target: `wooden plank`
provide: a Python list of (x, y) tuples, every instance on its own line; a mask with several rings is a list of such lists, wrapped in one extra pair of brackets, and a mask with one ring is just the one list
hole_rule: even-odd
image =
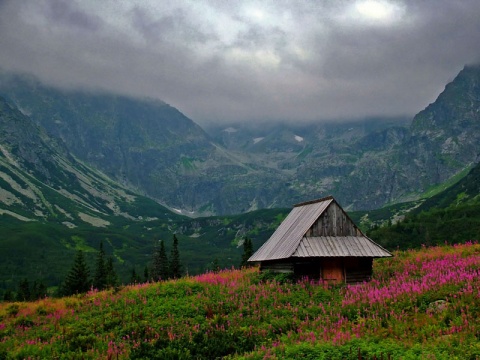
[(344, 283), (344, 278), (343, 259), (324, 259), (322, 262), (322, 279), (325, 281), (335, 283)]

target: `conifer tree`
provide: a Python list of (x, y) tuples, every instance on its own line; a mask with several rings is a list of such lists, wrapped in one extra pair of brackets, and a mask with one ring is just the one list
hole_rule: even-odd
[(6, 289), (5, 292), (3, 296), (3, 300), (6, 302), (9, 302), (14, 301), (14, 295), (11, 289)]
[(214, 258), (214, 259), (211, 264), (211, 268), (210, 270), (214, 272), (216, 272), (220, 271), (220, 266), (218, 260), (218, 258)]
[(107, 287), (111, 287), (115, 288), (119, 285), (119, 281), (113, 265), (113, 259), (110, 255), (105, 265), (106, 269), (106, 283)]
[(147, 265), (146, 265), (144, 269), (144, 280), (145, 282), (149, 282), (150, 280), (149, 269)]
[(253, 254), (253, 244), (251, 239), (247, 237), (245, 237), (243, 245), (243, 251), (241, 263), (241, 267), (246, 267), (250, 266), (250, 263), (249, 265), (248, 260)]
[(178, 248), (178, 240), (175, 234), (173, 236), (173, 241), (170, 258), (169, 268), (170, 272), (170, 276), (175, 279), (181, 277), (181, 267), (180, 256)]
[(29, 282), (27, 278), (25, 278), (19, 283), (16, 299), (18, 301), (30, 301), (31, 299), (31, 293), (30, 286)]
[(140, 283), (141, 280), (139, 275), (136, 272), (135, 268), (133, 266), (130, 279), (130, 284), (136, 284)]
[(86, 292), (90, 289), (89, 270), (84, 257), (83, 253), (80, 249), (76, 254), (73, 265), (66, 277), (61, 291), (62, 295), (66, 296)]
[(103, 247), (103, 243), (102, 241), (100, 242), (99, 251), (97, 257), (96, 265), (95, 270), (93, 281), (93, 285), (95, 289), (101, 290), (105, 289), (107, 285), (107, 274), (105, 254)]
[(160, 267), (160, 277), (165, 280), (169, 278), (169, 264), (164, 243), (164, 241), (161, 241), (160, 246), (160, 254), (159, 252), (161, 266)]
[(152, 271), (152, 277), (154, 281), (166, 280), (169, 276), (168, 264), (168, 260), (163, 240), (161, 240), (160, 245), (156, 245), (154, 251)]
[(31, 300), (35, 300), (45, 298), (47, 295), (47, 288), (43, 282), (35, 280), (33, 283), (31, 290)]
[(41, 299), (47, 297), (48, 295), (48, 289), (44, 282), (42, 281), (41, 281), (38, 286), (37, 291), (37, 299)]

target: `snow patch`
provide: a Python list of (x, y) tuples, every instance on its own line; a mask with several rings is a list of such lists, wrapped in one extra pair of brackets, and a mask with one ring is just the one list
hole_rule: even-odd
[(265, 138), (263, 137), (258, 137), (253, 139), (254, 144), (255, 144), (263, 140)]
[(296, 135), (294, 137), (297, 142), (301, 142), (305, 139), (303, 137)]
[(238, 130), (232, 127), (229, 127), (225, 129), (222, 131), (229, 133), (234, 133), (238, 131)]

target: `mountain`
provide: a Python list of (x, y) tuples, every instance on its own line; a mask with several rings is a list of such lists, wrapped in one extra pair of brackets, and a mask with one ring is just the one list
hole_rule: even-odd
[(135, 206), (136, 196), (115, 184), (104, 175), (90, 168), (71, 155), (62, 142), (50, 137), (46, 132), (16, 108), (0, 97), (0, 158), (1, 212), (25, 221), (52, 221), (73, 227), (86, 223), (101, 226), (108, 225), (107, 217), (116, 216), (134, 220), (139, 213), (129, 213)]
[[(397, 247), (404, 249), (418, 247), (422, 245), (442, 244), (447, 241), (451, 243), (462, 243), (468, 241), (478, 241), (480, 230), (480, 164), (476, 164), (461, 180), (435, 195), (423, 200), (394, 206), (387, 209), (378, 210), (367, 214), (357, 214), (363, 221), (374, 222), (378, 224), (368, 231), (368, 235), (373, 239), (388, 248)], [(391, 219), (395, 220), (393, 224), (385, 219)]]
[(156, 241), (163, 240), (170, 251), (172, 234), (177, 234), (182, 262), (188, 272), (194, 274), (206, 270), (215, 258), (222, 268), (240, 264), (241, 247), (244, 236), (253, 236), (256, 248), (268, 238), (288, 211), (284, 209), (254, 212), (239, 216), (202, 218), (192, 219), (172, 212), (151, 199), (137, 194), (117, 183), (102, 173), (85, 164), (69, 153), (62, 141), (51, 137), (28, 116), (23, 113), (11, 103), (0, 97), (0, 228), (0, 298), (5, 288), (14, 289), (23, 278), (42, 281), (51, 286), (60, 284), (72, 263), (75, 252), (82, 249), (92, 269), (100, 242), (103, 242), (106, 252), (114, 257), (115, 266), (122, 282), (127, 282), (134, 267), (139, 275), (150, 261)]
[(138, 99), (118, 95), (53, 89), (26, 77), (4, 75), (0, 84), (0, 93), (25, 113), (51, 137), (62, 140), (65, 148), (78, 159), (132, 190), (190, 216), (236, 214), (263, 208), (288, 207), (297, 202), (332, 194), (349, 210), (374, 209), (390, 204), (418, 199), (426, 191), (462, 174), (479, 160), (479, 90), (480, 66), (466, 66), (445, 89), (436, 101), (409, 121), (405, 119), (369, 119), (353, 122), (294, 125), (286, 124), (211, 126), (205, 131), (176, 109), (158, 100)]
[(145, 99), (134, 99), (118, 95), (65, 91), (45, 87), (35, 80), (22, 77), (4, 77), (0, 90), (7, 98), (27, 114), (51, 136), (62, 140), (68, 150), (76, 157), (133, 190), (149, 196), (167, 205), (172, 209), (180, 209), (189, 214), (199, 213), (204, 214), (243, 212), (270, 205), (264, 201), (256, 206), (255, 194), (262, 194), (262, 198), (271, 199), (276, 191), (275, 185), (270, 189), (260, 188), (264, 181), (274, 183), (278, 176), (255, 165), (251, 165), (241, 157), (237, 157), (211, 141), (208, 135), (196, 124), (176, 109), (160, 101)]
[(436, 101), (428, 106), (410, 121), (403, 119), (369, 119), (354, 122), (295, 125), (282, 124), (276, 126), (231, 126), (226, 128), (214, 127), (207, 129), (217, 141), (231, 151), (245, 153), (257, 158), (259, 162), (281, 172), (285, 185), (275, 200), (276, 204), (287, 205), (282, 199), (289, 199), (291, 203), (332, 193), (349, 210), (372, 210), (386, 205), (419, 199), (424, 194), (446, 182), (450, 182), (465, 174), (480, 158), (480, 111), (480, 65), (465, 67), (438, 97)]
[[(243, 236), (251, 236), (256, 248), (268, 238), (287, 213), (292, 203), (328, 192), (342, 191), (342, 205), (381, 204), (400, 199), (417, 198), (438, 193), (447, 179), (460, 180), (477, 161), (478, 105), (474, 98), (478, 92), (478, 68), (467, 67), (440, 96), (408, 125), (405, 119), (369, 119), (358, 122), (336, 124), (272, 125), (262, 128), (235, 126), (205, 132), (175, 109), (158, 101), (133, 99), (119, 96), (67, 92), (46, 88), (34, 81), (30, 84), (17, 80), (9, 85), (9, 98), (0, 98), (0, 247), (0, 290), (13, 287), (24, 277), (43, 279), (50, 285), (60, 284), (76, 250), (83, 250), (92, 266), (100, 240), (115, 260), (115, 266), (124, 282), (134, 267), (139, 274), (149, 261), (156, 240), (165, 240), (168, 246), (173, 232), (179, 237), (182, 260), (190, 273), (203, 272), (216, 258), (222, 267), (239, 264)], [(230, 212), (269, 206), (284, 206), (288, 209), (260, 210), (241, 215), (208, 217), (192, 219), (170, 211), (150, 198), (138, 194), (152, 177), (158, 184), (158, 197), (171, 200), (178, 208), (196, 210), (200, 208), (183, 206), (190, 195), (211, 212)], [(414, 241), (404, 242), (404, 246), (417, 246), (425, 238), (439, 242), (433, 228), (398, 225)], [(477, 195), (472, 173), (456, 184), (464, 190), (443, 195), (460, 203)], [(462, 207), (454, 209), (456, 224), (465, 224), (465, 217), (475, 219), (475, 209)], [(391, 240), (379, 242), (390, 248), (397, 246), (401, 238), (396, 235)], [(404, 213), (423, 202), (396, 205)], [(444, 207), (452, 202), (435, 197), (422, 203), (433, 201)], [(477, 232), (475, 220), (469, 220), (470, 228)], [(460, 234), (451, 234), (451, 239), (463, 239)]]
[(144, 223), (155, 219), (176, 220), (183, 217), (174, 214), (151, 200), (137, 195), (123, 188), (99, 172), (90, 168), (73, 157), (61, 142), (48, 136), (45, 131), (13, 105), (0, 96), (0, 222), (2, 230), (0, 237), (0, 279), (4, 289), (10, 283), (14, 284), (23, 276), (33, 278), (40, 277), (50, 285), (59, 284), (76, 250), (95, 251), (100, 238), (110, 243), (109, 248), (115, 248), (118, 261), (122, 260), (122, 245), (134, 246), (140, 239), (133, 237), (127, 240), (119, 236), (105, 235), (121, 224), (132, 223)]
[(354, 145), (361, 156), (355, 164), (355, 169), (348, 174), (348, 178), (340, 179), (337, 189), (343, 195), (353, 199), (352, 208), (374, 209), (390, 203), (401, 202), (415, 199), (432, 187), (442, 183), (479, 162), (480, 143), (480, 66), (466, 66), (440, 95), (435, 102), (415, 116), (408, 130), (393, 128), (384, 130), (374, 136), (380, 147), (372, 147), (373, 141), (365, 143), (368, 137)]

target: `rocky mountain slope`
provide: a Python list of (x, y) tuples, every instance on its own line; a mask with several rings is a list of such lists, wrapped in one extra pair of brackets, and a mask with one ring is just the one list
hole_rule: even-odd
[(75, 252), (80, 249), (85, 253), (88, 261), (93, 264), (100, 241), (104, 243), (105, 250), (114, 257), (115, 266), (123, 282), (127, 281), (133, 268), (140, 274), (150, 261), (155, 243), (160, 239), (164, 240), (169, 248), (172, 234), (176, 233), (180, 241), (181, 258), (185, 270), (190, 273), (204, 271), (215, 258), (221, 267), (236, 265), (240, 263), (241, 242), (246, 234), (254, 234), (256, 247), (268, 237), (285, 215), (285, 210), (272, 210), (266, 214), (259, 212), (233, 217), (191, 219), (170, 211), (153, 200), (126, 189), (102, 173), (85, 164), (70, 153), (61, 139), (52, 138), (26, 114), (0, 96), (0, 229), (0, 299), (5, 289), (14, 289), (21, 279), (40, 280), (50, 286), (59, 285), (70, 267)]
[[(477, 160), (478, 106), (475, 96), (478, 92), (478, 69), (467, 67), (460, 83), (448, 86), (437, 101), (416, 117), (409, 128), (401, 118), (388, 123), (379, 119), (353, 123), (273, 127), (261, 133), (256, 129), (233, 128), (208, 135), (176, 110), (161, 103), (103, 95), (106, 100), (94, 106), (93, 99), (99, 96), (64, 93), (52, 89), (53, 95), (33, 96), (37, 91), (45, 95), (44, 88), (24, 85), (13, 89), (8, 100), (0, 98), (0, 227), (0, 290), (13, 287), (24, 276), (44, 279), (48, 285), (58, 284), (71, 263), (71, 258), (76, 250), (84, 250), (92, 263), (99, 242), (103, 241), (108, 252), (114, 255), (116, 268), (124, 280), (135, 266), (139, 273), (150, 259), (155, 239), (170, 240), (172, 232), (178, 234), (185, 268), (194, 273), (202, 271), (217, 257), (221, 266), (238, 265), (244, 235), (252, 237), (256, 247), (266, 240), (288, 211), (292, 202), (332, 192), (344, 207), (367, 199), (372, 204), (412, 197), (466, 168)], [(204, 202), (213, 211), (284, 205), (288, 209), (264, 210), (243, 215), (192, 219), (172, 213), (154, 201), (133, 192), (132, 188), (142, 189), (139, 172), (145, 171), (144, 167), (158, 174), (157, 180), (165, 193), (181, 205), (187, 196), (205, 196)], [(185, 139), (175, 132), (173, 113), (184, 126)], [(120, 185), (98, 169), (109, 171), (131, 188)], [(170, 176), (182, 185), (162, 185), (161, 180)], [(162, 111), (171, 112), (164, 120), (157, 120)], [(157, 157), (168, 167), (163, 169), (154, 162)], [(475, 197), (474, 192), (465, 191), (460, 197)], [(118, 175), (113, 164), (116, 160), (122, 171)], [(41, 104), (47, 104), (48, 111), (43, 114)], [(102, 133), (105, 124), (110, 124), (109, 131)], [(202, 187), (217, 190), (203, 193)], [(180, 198), (181, 189), (190, 193)], [(165, 147), (161, 147), (158, 138), (164, 139)], [(184, 151), (177, 154), (175, 143)], [(245, 169), (236, 176), (234, 169)], [(456, 93), (460, 100), (452, 100)], [(347, 180), (353, 181), (349, 189)]]
[[(101, 227), (109, 226), (111, 218), (118, 217), (130, 220), (137, 220), (146, 214), (141, 210), (145, 203), (153, 202), (121, 187), (106, 176), (84, 164), (71, 155), (62, 142), (51, 137), (28, 117), (0, 96), (0, 213), (9, 215), (23, 221), (47, 221), (64, 224), (69, 227), (75, 227), (85, 224)], [(168, 210), (157, 204), (158, 209), (149, 215), (154, 216), (160, 212), (169, 213)]]
[(117, 181), (137, 192), (145, 194), (175, 209), (183, 209), (188, 215), (197, 212), (204, 214), (242, 212), (270, 205), (266, 200), (256, 206), (256, 194), (262, 194), (262, 200), (273, 198), (277, 187), (261, 188), (264, 181), (274, 183), (279, 176), (226, 151), (212, 141), (200, 127), (174, 108), (159, 101), (149, 100), (138, 100), (115, 95), (60, 91), (43, 86), (34, 80), (21, 77), (5, 77), (0, 88), (4, 95), (27, 114), (51, 136), (62, 140), (68, 150), (78, 158), (100, 170)]
[(301, 125), (272, 125), (260, 127), (236, 126), (209, 129), (210, 135), (176, 109), (159, 101), (134, 99), (117, 95), (55, 90), (26, 77), (2, 76), (0, 92), (46, 131), (49, 136), (62, 140), (65, 148), (77, 158), (99, 170), (124, 186), (153, 198), (169, 207), (190, 215), (229, 214), (271, 207), (288, 207), (299, 201), (332, 194), (348, 209), (373, 209), (392, 203), (416, 199), (431, 187), (442, 183), (476, 163), (480, 152), (479, 131), (480, 66), (469, 66), (464, 69), (437, 99), (408, 124), (404, 119), (381, 119), (356, 122)]
[(231, 126), (227, 128), (212, 127), (210, 131), (216, 140), (232, 151), (246, 153), (256, 157), (261, 162), (281, 172), (285, 180), (283, 190), (275, 200), (279, 204), (286, 206), (285, 198), (292, 203), (326, 194), (333, 194), (349, 210), (371, 210), (390, 204), (418, 199), (431, 189), (461, 174), (466, 174), (467, 170), (480, 160), (480, 66), (466, 66), (438, 97), (436, 101), (408, 122), (403, 119), (373, 119), (348, 123), (305, 125), (283, 125), (264, 129), (253, 126)]
[[(468, 241), (478, 241), (480, 230), (480, 165), (476, 165), (463, 179), (438, 194), (415, 204), (404, 204), (405, 208), (411, 208), (400, 217), (396, 223), (385, 222), (379, 227), (375, 226), (368, 231), (368, 235), (373, 239), (388, 248), (398, 247), (404, 249), (419, 247), (423, 245), (442, 244), (446, 242), (453, 243), (460, 243)], [(374, 220), (375, 216), (380, 215), (380, 209), (368, 214), (362, 219)], [(389, 213), (384, 209), (383, 214)]]
[(480, 145), (480, 66), (471, 66), (465, 68), (445, 89), (435, 102), (416, 115), (408, 128), (393, 127), (367, 135), (357, 141), (343, 144), (329, 154), (322, 154), (318, 152), (311, 152), (306, 159), (305, 165), (298, 169), (296, 177), (299, 181), (310, 182), (315, 178), (324, 183), (327, 175), (326, 170), (330, 166), (343, 172), (335, 174), (333, 170), (328, 172), (332, 175), (327, 191), (337, 194), (340, 201), (353, 209), (374, 209), (389, 203), (400, 202), (417, 198), (431, 187), (442, 183), (479, 161)]

